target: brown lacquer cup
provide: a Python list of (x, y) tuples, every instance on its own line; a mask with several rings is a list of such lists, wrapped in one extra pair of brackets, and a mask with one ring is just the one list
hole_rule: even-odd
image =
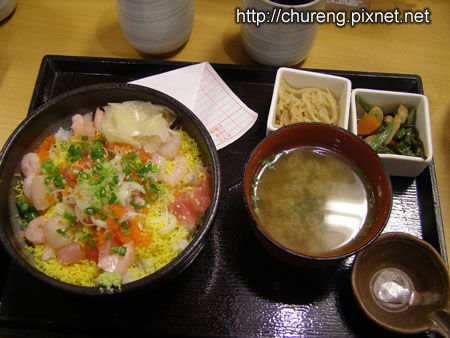
[(352, 272), (352, 287), (357, 301), (362, 309), (375, 323), (386, 329), (405, 334), (413, 334), (428, 331), (437, 332), (446, 337), (450, 336), (450, 286), (449, 273), (447, 267), (438, 253), (430, 244), (414, 236), (404, 233), (397, 232), (383, 234), (370, 246), (356, 257)]

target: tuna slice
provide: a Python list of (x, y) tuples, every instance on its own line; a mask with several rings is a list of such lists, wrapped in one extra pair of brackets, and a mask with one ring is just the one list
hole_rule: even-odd
[(181, 193), (169, 206), (169, 210), (177, 219), (181, 225), (190, 230), (194, 229), (196, 223), (209, 206), (211, 202), (211, 188), (209, 182), (209, 177), (191, 190)]

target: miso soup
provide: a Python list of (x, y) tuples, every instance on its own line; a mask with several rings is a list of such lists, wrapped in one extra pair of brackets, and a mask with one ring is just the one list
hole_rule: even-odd
[(282, 152), (264, 161), (261, 169), (254, 178), (251, 194), (253, 208), (260, 222), (272, 239), (291, 250), (302, 254), (314, 256), (327, 256), (338, 255), (348, 246), (359, 240), (361, 233), (369, 226), (368, 217), (371, 206), (371, 192), (366, 190), (363, 180), (349, 163), (339, 155), (321, 148), (309, 147), (301, 147)]

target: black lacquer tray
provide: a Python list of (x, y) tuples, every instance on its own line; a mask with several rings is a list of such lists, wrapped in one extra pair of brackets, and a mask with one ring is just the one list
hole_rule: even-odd
[[(242, 170), (249, 153), (264, 136), (276, 69), (271, 67), (215, 64), (214, 68), (235, 93), (251, 108), (260, 114), (256, 124), (238, 141), (219, 151), (223, 177), (223, 191), (217, 215), (206, 245), (195, 262), (178, 278), (157, 291), (113, 297), (89, 297), (70, 294), (50, 287), (31, 277), (7, 257), (4, 251), (0, 248), (0, 336), (40, 336), (44, 337), (97, 336), (113, 336), (134, 337), (143, 335), (240, 336), (331, 336), (381, 337), (394, 336), (373, 324), (358, 307), (352, 293), (350, 279), (353, 258), (349, 258), (337, 268), (313, 272), (289, 267), (269, 257), (253, 236), (246, 216), (242, 198)], [(126, 82), (188, 65), (188, 63), (56, 56), (47, 56), (43, 59), (30, 107), (30, 112), (54, 96), (83, 85), (107, 82)], [(447, 261), (434, 168), (433, 164), (416, 178), (393, 177), (394, 199), (392, 214), (386, 231), (402, 231), (421, 237), (434, 246)], [(414, 75), (388, 74), (316, 70), (349, 78), (355, 88), (359, 87), (419, 93), (423, 92), (421, 78)]]

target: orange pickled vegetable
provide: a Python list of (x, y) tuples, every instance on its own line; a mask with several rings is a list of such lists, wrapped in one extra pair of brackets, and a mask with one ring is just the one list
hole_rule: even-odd
[(366, 112), (358, 122), (357, 127), (357, 131), (358, 135), (366, 136), (372, 134), (378, 130), (381, 126), (381, 123), (373, 116), (367, 113)]

